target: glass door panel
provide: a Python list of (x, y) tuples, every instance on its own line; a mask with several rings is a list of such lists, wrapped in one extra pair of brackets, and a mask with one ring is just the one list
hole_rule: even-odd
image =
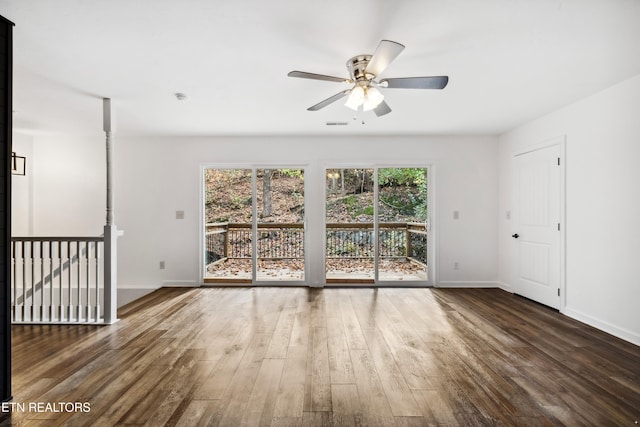
[(373, 283), (375, 279), (374, 258), (374, 176), (373, 169), (326, 169), (326, 215), (325, 219), (326, 229), (325, 269), (327, 283)]
[(379, 168), (378, 173), (378, 207), (377, 211), (378, 229), (378, 280), (383, 281), (428, 281), (427, 256), (427, 182), (428, 174), (426, 168)]
[(209, 283), (226, 282), (250, 283), (252, 279), (252, 215), (253, 209), (252, 198), (252, 169), (205, 169), (204, 174), (205, 201), (204, 280)]
[(258, 169), (256, 174), (257, 206), (257, 266), (256, 281), (301, 281), (305, 279), (304, 221), (305, 216), (304, 207), (304, 171), (300, 169)]

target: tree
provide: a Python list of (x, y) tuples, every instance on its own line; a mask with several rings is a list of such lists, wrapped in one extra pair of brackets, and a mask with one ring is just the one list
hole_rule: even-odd
[(270, 217), (272, 214), (272, 199), (271, 182), (273, 175), (273, 170), (269, 169), (265, 169), (263, 177), (263, 204), (262, 217)]

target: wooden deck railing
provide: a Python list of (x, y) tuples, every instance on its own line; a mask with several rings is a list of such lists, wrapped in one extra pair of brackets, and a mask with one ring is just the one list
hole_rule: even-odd
[[(403, 258), (427, 265), (427, 231), (424, 223), (379, 223), (378, 250), (380, 258)], [(246, 259), (252, 257), (252, 225), (244, 223), (208, 223), (206, 227), (206, 265), (225, 259)], [(345, 258), (374, 258), (374, 223), (326, 223), (326, 253), (328, 258), (336, 259)], [(304, 259), (304, 225), (299, 223), (258, 223), (257, 243), (258, 259)]]
[[(252, 225), (244, 223), (209, 223), (206, 227), (206, 257), (207, 264), (223, 259), (240, 259), (252, 257)], [(285, 224), (273, 223), (258, 224), (257, 243), (258, 258), (271, 260), (282, 259), (304, 259), (304, 223), (289, 223)]]
[(428, 263), (428, 235), (427, 228), (425, 223), (407, 223), (407, 232), (406, 236), (407, 242), (407, 258), (426, 266)]
[(102, 323), (104, 319), (104, 287), (103, 272), (104, 237), (13, 237), (11, 249), (12, 257), (12, 323)]

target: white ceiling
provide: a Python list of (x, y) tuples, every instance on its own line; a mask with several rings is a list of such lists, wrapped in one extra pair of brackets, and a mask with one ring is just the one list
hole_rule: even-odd
[[(0, 0), (0, 14), (14, 22), (14, 128), (27, 133), (101, 133), (101, 98), (110, 97), (116, 109), (118, 134), (182, 135), (441, 134), (497, 134), (640, 73), (640, 0), (387, 0), (216, 0)], [(348, 77), (345, 61), (356, 54), (372, 53), (382, 38), (404, 43), (405, 50), (380, 77), (449, 75), (449, 85), (443, 91), (390, 89), (382, 90), (393, 112), (378, 119), (372, 112), (362, 113), (353, 121), (354, 112), (337, 102), (318, 112), (308, 112), (306, 108), (348, 87), (339, 83), (289, 78), (286, 73), (295, 70)], [(325, 126), (326, 121), (349, 121), (349, 126)], [(189, 99), (179, 103), (173, 94), (185, 92)]]

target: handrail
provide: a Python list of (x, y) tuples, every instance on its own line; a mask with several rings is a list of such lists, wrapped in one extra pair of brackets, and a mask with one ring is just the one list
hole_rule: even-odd
[(72, 242), (76, 242), (80, 241), (85, 242), (85, 241), (92, 242), (100, 242), (104, 241), (104, 236), (93, 236), (85, 237), (81, 236), (77, 237), (75, 236), (71, 237), (67, 236), (59, 237), (61, 236), (39, 236), (41, 237), (33, 236), (28, 236), (24, 237), (16, 236), (12, 236), (11, 239), (13, 241), (28, 241), (32, 242), (37, 241), (37, 242), (44, 241), (53, 241)]
[[(363, 229), (374, 229), (374, 222), (355, 222), (353, 223), (326, 223), (325, 226), (328, 229), (344, 228)], [(379, 222), (378, 228), (405, 228), (410, 224), (403, 222)]]
[[(370, 222), (354, 222), (352, 223), (326, 223), (325, 226), (328, 229), (341, 228), (374, 229), (374, 223)], [(425, 223), (395, 222), (379, 222), (379, 228), (398, 228), (405, 227), (426, 228)], [(237, 229), (250, 229), (253, 225), (250, 223), (207, 223), (206, 228), (221, 228), (223, 227)], [(304, 223), (258, 223), (258, 228), (304, 228)]]
[[(276, 229), (283, 228), (300, 229), (304, 228), (304, 223), (257, 223), (258, 228), (267, 229)], [(214, 224), (208, 223), (205, 228), (220, 228), (224, 227), (228, 229), (252, 229), (252, 223), (218, 223)]]

